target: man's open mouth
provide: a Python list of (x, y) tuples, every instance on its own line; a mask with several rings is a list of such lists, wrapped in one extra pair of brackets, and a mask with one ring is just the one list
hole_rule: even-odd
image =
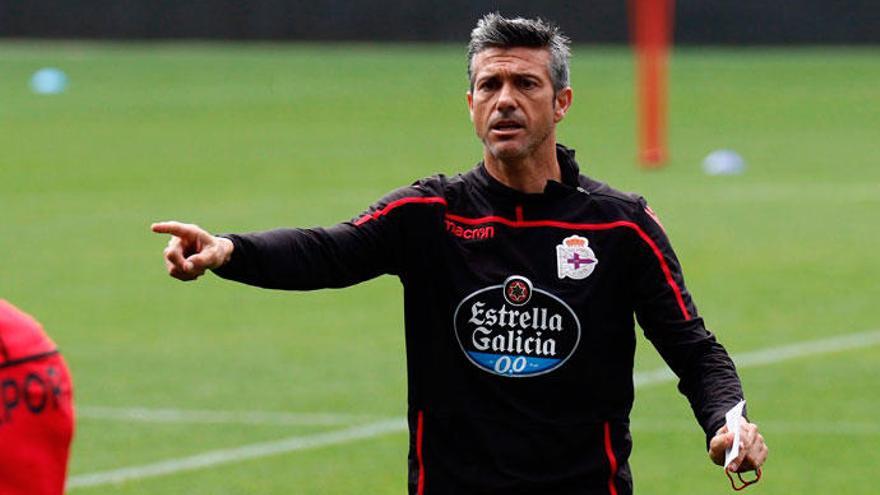
[(524, 128), (524, 126), (518, 122), (513, 120), (502, 120), (495, 123), (491, 126), (491, 130), (500, 133), (512, 133)]

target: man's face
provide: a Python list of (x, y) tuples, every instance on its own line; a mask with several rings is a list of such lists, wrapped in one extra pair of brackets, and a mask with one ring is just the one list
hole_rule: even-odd
[(467, 95), (469, 109), (476, 133), (492, 156), (504, 160), (516, 160), (528, 156), (554, 133), (556, 123), (562, 120), (571, 103), (571, 88), (566, 88), (555, 94), (549, 72), (550, 55), (548, 49), (517, 47), (513, 48), (490, 48), (480, 52), (473, 59), (472, 70), (474, 81), (473, 88)]

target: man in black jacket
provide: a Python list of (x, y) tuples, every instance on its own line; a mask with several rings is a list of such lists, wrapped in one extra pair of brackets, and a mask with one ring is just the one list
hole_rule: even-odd
[[(727, 352), (705, 328), (685, 287), (679, 263), (659, 222), (642, 197), (622, 193), (580, 174), (573, 151), (556, 143), (555, 129), (571, 105), (572, 93), (568, 80), (568, 40), (553, 26), (539, 20), (507, 19), (490, 13), (474, 28), (469, 49), (470, 90), (466, 98), (475, 130), (484, 145), (483, 161), (468, 173), (452, 177), (436, 175), (390, 193), (361, 216), (329, 228), (281, 229), (255, 234), (214, 236), (194, 225), (169, 222), (154, 224), (153, 231), (173, 235), (164, 256), (171, 276), (192, 281), (209, 269), (222, 277), (262, 287), (297, 290), (348, 286), (386, 273), (398, 276), (404, 285), (410, 439), (410, 494), (630, 494), (633, 486), (627, 461), (632, 447), (627, 421), (633, 400), (634, 317), (680, 380), (680, 385), (706, 435), (710, 458), (720, 464), (735, 435), (724, 428), (725, 412), (744, 398), (739, 379)], [(756, 426), (743, 421), (740, 454), (727, 468), (739, 472), (759, 468), (768, 452)]]

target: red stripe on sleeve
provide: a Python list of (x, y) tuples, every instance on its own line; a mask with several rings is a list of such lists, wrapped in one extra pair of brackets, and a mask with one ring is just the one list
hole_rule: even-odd
[(380, 217), (386, 215), (391, 211), (398, 207), (408, 204), (439, 204), (446, 205), (447, 203), (445, 199), (441, 197), (406, 197), (391, 202), (380, 210), (363, 216), (353, 223), (357, 226), (359, 226), (369, 221), (378, 219)]
[(661, 269), (665, 276), (668, 284), (673, 290), (677, 302), (682, 314), (686, 320), (690, 320), (692, 317), (687, 308), (680, 288), (674, 279), (667, 263), (661, 251), (654, 241), (641, 229), (637, 225), (633, 224), (633, 226), (639, 235), (650, 247), (659, 261)]

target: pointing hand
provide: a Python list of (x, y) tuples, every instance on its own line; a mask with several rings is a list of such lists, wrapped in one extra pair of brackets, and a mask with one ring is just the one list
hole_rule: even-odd
[(155, 233), (168, 234), (172, 236), (164, 252), (165, 263), (170, 276), (185, 281), (195, 280), (207, 270), (216, 268), (226, 263), (231, 257), (235, 245), (228, 239), (214, 236), (194, 224), (187, 224), (174, 221), (152, 223), (151, 230)]

